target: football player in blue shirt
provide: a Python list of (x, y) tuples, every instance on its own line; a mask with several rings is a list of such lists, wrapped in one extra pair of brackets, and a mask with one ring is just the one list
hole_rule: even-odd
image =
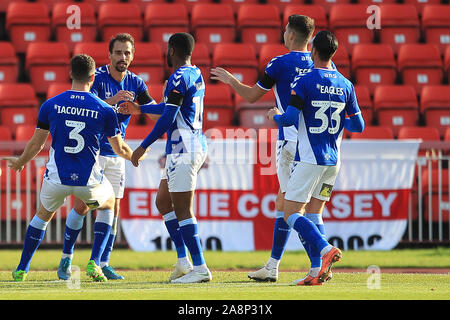
[[(177, 251), (178, 261), (176, 268), (169, 278), (172, 283), (191, 283), (206, 282), (212, 279), (211, 273), (206, 264), (198, 233), (197, 221), (192, 210), (193, 199), (197, 178), (197, 174), (206, 159), (207, 148), (205, 135), (202, 131), (203, 115), (203, 101), (205, 93), (205, 84), (199, 68), (191, 64), (191, 56), (194, 49), (194, 39), (189, 33), (175, 33), (169, 38), (167, 52), (167, 63), (175, 71), (168, 79), (164, 95), (164, 102), (158, 105), (150, 104), (140, 106), (131, 102), (126, 102), (121, 105), (121, 112), (161, 114), (153, 129), (137, 149), (133, 153), (132, 160), (133, 166), (138, 166), (138, 161), (150, 145), (167, 132), (166, 155), (167, 153), (165, 172), (162, 176), (156, 202), (158, 208), (163, 216), (166, 226)], [(187, 257), (186, 246), (192, 258), (193, 267)]]
[[(282, 113), (286, 111), (291, 95), (291, 84), (310, 71), (313, 66), (313, 62), (308, 48), (308, 44), (315, 29), (314, 20), (306, 16), (294, 14), (290, 16), (284, 34), (284, 45), (291, 52), (275, 57), (267, 64), (263, 77), (252, 87), (243, 84), (227, 71), (221, 68), (215, 68), (211, 70), (212, 80), (219, 80), (231, 86), (241, 97), (250, 102), (255, 102), (272, 89), (274, 90), (276, 106)], [(284, 220), (283, 208), (284, 198), (296, 150), (297, 134), (297, 122), (288, 127), (279, 126), (276, 148), (276, 160), (277, 176), (280, 186), (276, 201), (276, 218), (274, 226), (271, 256), (265, 265), (257, 271), (248, 273), (250, 279), (261, 281), (278, 281), (278, 268), (288, 240), (291, 230)], [(323, 228), (323, 222), (319, 221), (319, 217), (311, 215), (310, 217), (317, 224), (321, 223)], [(309, 256), (310, 248), (300, 239), (304, 245)], [(318, 261), (320, 257), (312, 257)]]
[[(145, 82), (139, 77), (128, 70), (134, 56), (134, 40), (132, 36), (126, 33), (121, 33), (111, 39), (109, 43), (109, 55), (110, 61), (109, 65), (101, 66), (96, 70), (94, 83), (90, 91), (109, 104), (115, 111), (120, 102), (131, 100), (143, 104), (154, 101), (148, 92)], [(105, 136), (101, 140), (100, 155), (99, 160), (101, 166), (114, 189), (115, 195), (113, 226), (109, 234), (105, 235), (106, 239), (99, 249), (102, 253), (100, 265), (106, 277), (111, 280), (125, 279), (122, 275), (117, 274), (113, 267), (108, 264), (116, 235), (120, 204), (120, 200), (123, 196), (125, 185), (125, 163), (123, 158), (117, 156)], [(59, 278), (65, 280), (69, 279), (71, 274), (71, 264), (75, 243), (83, 225), (84, 218), (90, 209), (76, 197), (74, 207), (68, 215), (65, 228), (65, 237), (62, 257), (57, 272)], [(130, 120), (131, 115), (117, 114), (118, 121), (122, 132), (122, 137), (125, 138), (125, 132)]]
[(305, 215), (309, 213), (321, 214), (326, 202), (330, 199), (332, 190), (340, 167), (340, 147), (344, 127), (351, 132), (362, 132), (364, 128), (364, 123), (352, 83), (338, 72), (332, 65), (331, 60), (337, 49), (338, 45), (336, 37), (330, 31), (320, 31), (313, 40), (311, 53), (314, 64), (313, 70), (294, 83), (291, 99), (285, 113), (281, 114), (275, 107), (268, 112), (268, 117), (281, 126), (289, 126), (298, 121), (298, 140), (296, 156), (293, 170), (288, 183), (284, 204), (284, 219), (290, 227), (297, 231), (303, 240), (310, 245), (314, 254), (320, 254), (322, 264), (318, 266), (311, 265), (309, 272), (305, 278), (293, 282), (298, 285), (321, 285), (326, 280), (333, 264), (341, 259), (342, 253), (339, 249), (329, 244), (315, 224), (302, 215), (306, 210)]
[(94, 246), (103, 240), (102, 234), (107, 234), (111, 228), (113, 216), (114, 194), (112, 185), (104, 176), (98, 160), (100, 153), (100, 139), (105, 136), (116, 154), (127, 159), (131, 159), (132, 151), (128, 145), (123, 141), (116, 114), (110, 106), (89, 91), (93, 83), (95, 75), (95, 61), (88, 55), (76, 55), (71, 60), (72, 89), (58, 95), (44, 102), (39, 111), (37, 127), (33, 136), (26, 146), (24, 151), (20, 157), (8, 159), (10, 167), (18, 172), (43, 149), (49, 133), (52, 137), (52, 143), (40, 194), (40, 207), (27, 228), (21, 260), (17, 268), (13, 273), (13, 281), (24, 281), (28, 273), (32, 257), (42, 240), (48, 223), (56, 211), (64, 202), (67, 196), (73, 195), (79, 198), (91, 209), (103, 208), (98, 215), (98, 221), (94, 229), (94, 244), (86, 273), (96, 281), (107, 281), (99, 265), (101, 252)]

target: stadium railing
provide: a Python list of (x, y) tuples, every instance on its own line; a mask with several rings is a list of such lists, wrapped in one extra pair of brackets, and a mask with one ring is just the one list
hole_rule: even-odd
[[(416, 166), (415, 181), (412, 189), (409, 203), (408, 226), (401, 242), (401, 246), (434, 245), (450, 245), (450, 143), (446, 141), (426, 141), (421, 143)], [(37, 210), (39, 203), (39, 193), (47, 159), (49, 144), (48, 142), (44, 151), (28, 164), (20, 174), (7, 168), (6, 160), (0, 160), (0, 246), (21, 246), (25, 235), (27, 225)], [(56, 213), (48, 227), (43, 244), (49, 246), (55, 245), (61, 246), (64, 239), (65, 218), (73, 206), (73, 198), (68, 198), (65, 203)], [(86, 216), (85, 225), (76, 243), (82, 245), (90, 245), (93, 239), (93, 224), (95, 220), (95, 212)], [(0, 152), (11, 151), (15, 154), (20, 154), (27, 142), (13, 141), (0, 142)], [(116, 245), (123, 247), (128, 246), (119, 224), (118, 234)]]

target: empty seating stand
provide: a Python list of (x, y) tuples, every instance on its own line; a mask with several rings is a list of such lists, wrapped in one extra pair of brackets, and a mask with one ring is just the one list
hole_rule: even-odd
[(240, 38), (243, 43), (253, 44), (257, 52), (259, 52), (260, 48), (263, 44), (274, 43), (280, 43), (281, 39), (281, 28), (280, 13), (277, 6), (268, 4), (244, 4), (239, 7), (237, 18), (237, 30), (240, 35)]
[(136, 42), (139, 42), (143, 40), (143, 20), (140, 8), (137, 4), (131, 3), (105, 3), (99, 6), (97, 25), (103, 41), (108, 41), (118, 33), (127, 33), (131, 34)]
[(236, 33), (236, 24), (233, 11), (231, 5), (219, 3), (209, 3), (205, 4), (197, 4), (193, 7), (191, 17), (191, 28), (195, 36), (197, 42), (203, 43), (207, 44), (211, 52), (213, 52), (215, 45), (222, 43), (232, 43), (235, 41)]
[(145, 7), (144, 22), (144, 31), (149, 41), (159, 43), (165, 45), (172, 34), (179, 32), (189, 32), (189, 26), (188, 11), (185, 5), (180, 3), (150, 3)]
[(377, 119), (378, 125), (388, 126), (393, 130), (394, 136), (397, 136), (399, 129), (405, 126), (414, 126), (418, 125), (419, 113), (419, 107), (416, 94), (414, 87), (407, 85), (381, 85), (376, 87), (374, 94), (374, 109)]
[(42, 94), (46, 92), (50, 83), (55, 82), (67, 82), (70, 80), (69, 75), (70, 54), (67, 45), (62, 42), (34, 42), (28, 46), (26, 54), (26, 69), (29, 75), (31, 83), (38, 94)]
[(5, 41), (1, 41), (0, 44), (0, 83), (13, 83), (18, 80), (19, 70), (19, 61), (16, 54), (15, 50), (11, 42)]
[(23, 2), (11, 2), (7, 9), (6, 16), (6, 30), (17, 53), (25, 53), (29, 43), (36, 42), (49, 41), (51, 34), (50, 19), (48, 7), (45, 3)]
[(395, 83), (397, 73), (396, 62), (394, 57), (394, 53), (390, 45), (386, 44), (360, 44), (353, 47), (352, 64), (352, 72), (357, 84), (369, 86), (368, 87), (372, 95), (377, 86), (382, 85), (390, 85)]
[(97, 34), (97, 23), (94, 6), (90, 3), (82, 2), (56, 2), (52, 11), (52, 19), (51, 21), (55, 36), (57, 42), (65, 42), (71, 53), (76, 43), (83, 42), (92, 42), (96, 40)]
[(446, 130), (450, 127), (450, 85), (428, 85), (423, 87), (420, 96), (420, 109), (425, 121), (425, 125), (437, 128), (441, 137), (443, 138)]

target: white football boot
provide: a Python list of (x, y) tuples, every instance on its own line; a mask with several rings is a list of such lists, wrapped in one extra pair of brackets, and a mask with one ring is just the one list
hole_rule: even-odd
[(210, 271), (207, 267), (204, 271), (198, 271), (192, 270), (188, 273), (183, 276), (180, 277), (171, 281), (171, 283), (187, 284), (192, 283), (196, 283), (207, 282), (212, 280), (212, 276)]
[(256, 271), (248, 273), (248, 277), (253, 280), (258, 281), (265, 281), (276, 282), (278, 279), (278, 268), (272, 268), (268, 269), (267, 264), (263, 266), (263, 267)]
[(171, 274), (169, 278), (169, 281), (171, 281), (181, 277), (187, 274), (194, 269), (190, 261), (184, 262), (178, 261), (176, 265), (175, 263), (175, 268)]

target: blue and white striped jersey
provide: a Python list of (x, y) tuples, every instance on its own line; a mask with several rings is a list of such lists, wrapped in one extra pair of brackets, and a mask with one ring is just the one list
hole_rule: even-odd
[(195, 66), (187, 65), (179, 68), (169, 77), (164, 94), (164, 101), (167, 102), (168, 96), (172, 91), (179, 93), (184, 97), (179, 111), (176, 116), (176, 119), (167, 132), (167, 138), (166, 153), (206, 152), (206, 138), (202, 130), (203, 120), (203, 103), (205, 92), (205, 84), (200, 69)]
[(111, 106), (92, 93), (68, 90), (44, 102), (40, 109), (38, 117), (39, 122), (48, 126), (52, 139), (52, 143), (49, 154), (49, 160), (46, 166), (45, 177), (57, 183), (74, 186), (82, 186), (99, 184), (103, 179), (103, 171), (98, 162), (100, 151), (100, 142), (102, 138), (112, 137), (121, 133), (116, 114)]
[[(307, 73), (313, 68), (313, 63), (309, 52), (292, 51), (286, 54), (274, 57), (266, 66), (265, 71), (276, 82), (273, 88), (276, 101), (277, 108), (283, 113), (286, 111), (291, 95), (291, 84), (296, 81), (302, 76)], [(289, 127), (279, 126), (278, 140), (282, 140), (297, 141), (297, 124)], [(258, 80), (258, 86), (265, 90), (270, 90), (271, 88), (265, 88), (263, 84)]]
[[(118, 92), (122, 90), (126, 90), (134, 93), (134, 100), (135, 102), (137, 97), (148, 89), (144, 81), (137, 75), (127, 70), (124, 79), (120, 82), (116, 81), (110, 74), (108, 66), (106, 65), (96, 69), (94, 82), (91, 89), (91, 92), (97, 95), (100, 99), (104, 100), (113, 97)], [(122, 133), (122, 138), (125, 138), (125, 133), (131, 117), (131, 115), (117, 113), (117, 116)], [(103, 156), (117, 157), (107, 139), (103, 138), (101, 142), (101, 150), (100, 154)], [(124, 101), (120, 101), (114, 106), (111, 107), (117, 112), (117, 107)]]
[(340, 148), (343, 132), (345, 116), (346, 114), (350, 116), (361, 112), (358, 105), (353, 84), (336, 70), (315, 68), (299, 79), (293, 86), (293, 90), (304, 102), (298, 121), (298, 135), (297, 154), (295, 160), (320, 165), (336, 165), (339, 161)]

